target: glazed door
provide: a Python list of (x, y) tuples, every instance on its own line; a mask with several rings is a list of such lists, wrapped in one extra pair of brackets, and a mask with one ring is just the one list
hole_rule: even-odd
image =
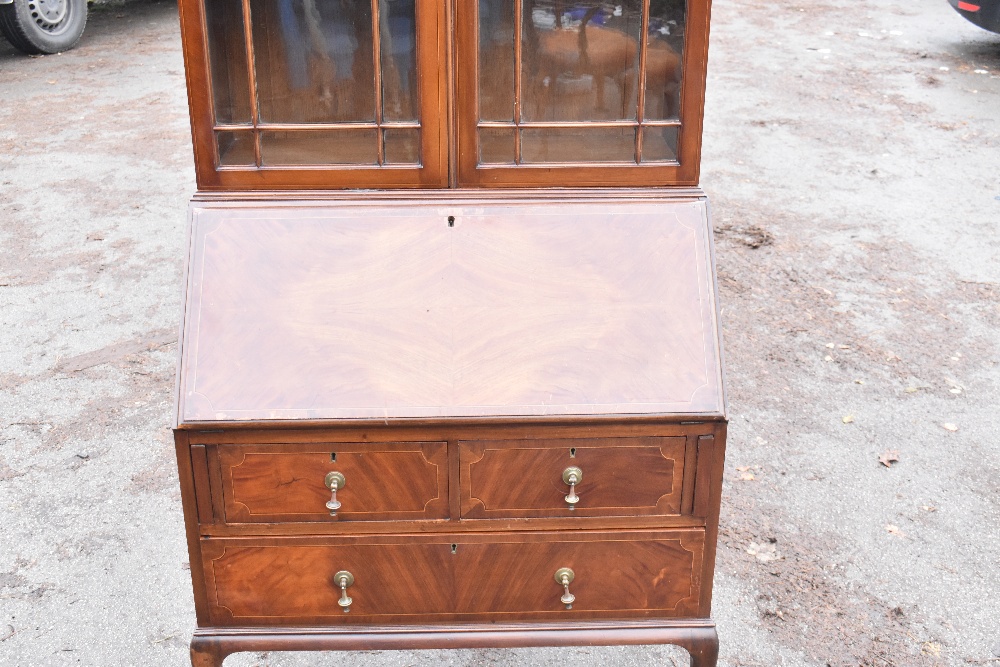
[(596, 0), (458, 0), (457, 44), (460, 159), (459, 178), (462, 185), (510, 187), (527, 186), (680, 185), (697, 183), (708, 23), (708, 3), (685, 0), (626, 0), (607, 4)]
[(208, 190), (380, 188), (646, 186), (697, 185), (709, 12), (708, 0), (621, 0), (621, 4), (584, 0), (180, 0), (199, 186)]
[(199, 182), (203, 189), (391, 187), (443, 187), (447, 185), (445, 125), (443, 3), (420, 0), (181, 0)]

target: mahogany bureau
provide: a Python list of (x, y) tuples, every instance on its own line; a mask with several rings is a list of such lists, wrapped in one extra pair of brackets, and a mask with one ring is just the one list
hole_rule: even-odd
[(694, 198), (562, 202), (556, 210), (527, 201), (497, 200), (486, 205), (447, 201), (261, 205), (196, 203), (193, 208), (176, 441), (181, 469), (200, 628), (192, 647), (195, 664), (214, 665), (229, 651), (262, 649), (674, 642), (687, 647), (700, 665), (712, 664), (716, 643), (709, 610), (725, 434), (711, 256), (704, 200)]
[(711, 233), (706, 195), (698, 187), (709, 12), (709, 0), (392, 0), (179, 0), (198, 186), (189, 211), (189, 239), (174, 432), (198, 624), (190, 649), (194, 667), (217, 667), (234, 651), (506, 647), (672, 643), (686, 648), (695, 667), (715, 666), (719, 646), (710, 605), (727, 427)]

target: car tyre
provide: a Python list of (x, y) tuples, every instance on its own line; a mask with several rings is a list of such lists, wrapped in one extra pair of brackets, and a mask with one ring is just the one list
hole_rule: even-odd
[(28, 54), (52, 54), (68, 50), (77, 44), (85, 28), (87, 17), (87, 0), (14, 0), (12, 4), (0, 5), (0, 31), (14, 47)]

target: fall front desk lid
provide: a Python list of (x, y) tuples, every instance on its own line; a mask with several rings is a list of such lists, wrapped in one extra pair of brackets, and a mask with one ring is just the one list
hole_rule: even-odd
[(320, 202), (275, 204), (193, 203), (179, 382), (178, 424), (288, 420), (365, 420), (592, 415), (723, 415), (724, 407), (709, 224), (705, 200), (694, 198), (653, 200), (501, 201)]

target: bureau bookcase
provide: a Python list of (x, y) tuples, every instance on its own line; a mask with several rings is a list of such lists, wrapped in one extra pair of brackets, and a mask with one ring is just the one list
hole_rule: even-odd
[(726, 419), (710, 221), (698, 180), (709, 7), (704, 0), (640, 0), (619, 4), (540, 0), (179, 0), (199, 192), (190, 207), (175, 435), (197, 616), (191, 654), (194, 667), (217, 667), (234, 651), (351, 650), (676, 643), (698, 667), (715, 665), (718, 648), (711, 599), (726, 433)]

